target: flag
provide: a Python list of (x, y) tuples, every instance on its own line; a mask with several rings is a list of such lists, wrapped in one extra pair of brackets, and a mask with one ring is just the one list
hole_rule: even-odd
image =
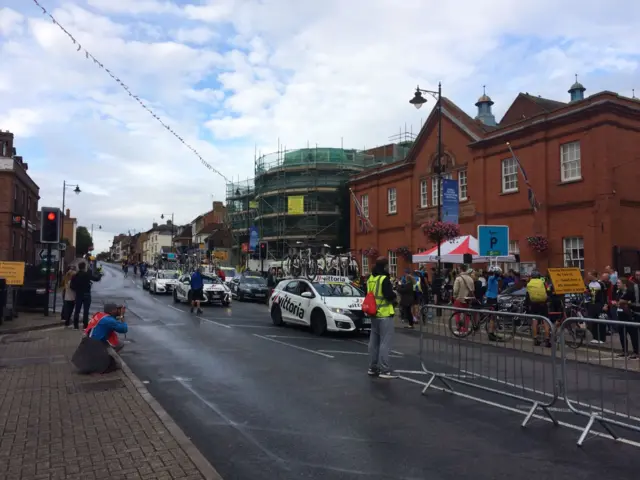
[(356, 211), (356, 215), (361, 225), (361, 230), (365, 233), (369, 233), (367, 232), (374, 227), (369, 219), (365, 214), (362, 206), (355, 195), (354, 190), (349, 189), (353, 199), (355, 206)]
[(519, 159), (515, 154), (510, 144), (507, 141), (507, 145), (510, 152), (517, 165), (520, 172), (521, 173), (528, 191), (528, 199), (532, 209), (535, 212), (537, 212), (540, 205), (536, 198), (533, 190), (526, 173)]

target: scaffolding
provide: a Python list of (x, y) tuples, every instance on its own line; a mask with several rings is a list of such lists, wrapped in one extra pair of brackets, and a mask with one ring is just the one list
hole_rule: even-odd
[(257, 213), (257, 203), (255, 197), (255, 188), (253, 179), (248, 179), (229, 182), (226, 186), (226, 216), (225, 223), (227, 224), (232, 236), (232, 251), (236, 257), (236, 261), (240, 260), (240, 255), (242, 248), (242, 244), (249, 243), (250, 227), (254, 226)]

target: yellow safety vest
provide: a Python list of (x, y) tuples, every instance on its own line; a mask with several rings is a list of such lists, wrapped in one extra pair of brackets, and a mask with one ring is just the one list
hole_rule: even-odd
[(387, 300), (382, 293), (382, 284), (387, 275), (376, 276), (370, 275), (367, 281), (367, 292), (373, 292), (376, 302), (377, 310), (376, 317), (393, 317), (395, 313), (392, 303)]

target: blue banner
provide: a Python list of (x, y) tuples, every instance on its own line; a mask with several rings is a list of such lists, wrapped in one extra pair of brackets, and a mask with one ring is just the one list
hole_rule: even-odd
[(443, 195), (442, 199), (442, 217), (443, 221), (458, 224), (459, 222), (459, 187), (457, 179), (443, 179), (442, 182)]
[(258, 228), (255, 226), (251, 226), (249, 232), (249, 251), (256, 251), (258, 246), (259, 240), (259, 235)]

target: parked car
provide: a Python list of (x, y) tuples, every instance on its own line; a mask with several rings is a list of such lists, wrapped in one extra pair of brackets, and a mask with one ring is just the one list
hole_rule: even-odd
[(172, 292), (178, 284), (178, 280), (179, 276), (177, 271), (173, 270), (158, 270), (151, 279), (149, 289), (150, 293), (159, 294), (172, 293)]
[[(222, 282), (220, 278), (214, 275), (205, 275), (202, 276), (204, 284), (203, 292), (205, 299), (202, 303), (213, 304), (218, 304), (227, 307), (231, 305), (231, 290)], [(177, 287), (173, 290), (173, 298), (175, 303), (186, 302), (191, 302), (192, 298), (190, 281), (191, 275), (182, 275), (179, 279)]]

